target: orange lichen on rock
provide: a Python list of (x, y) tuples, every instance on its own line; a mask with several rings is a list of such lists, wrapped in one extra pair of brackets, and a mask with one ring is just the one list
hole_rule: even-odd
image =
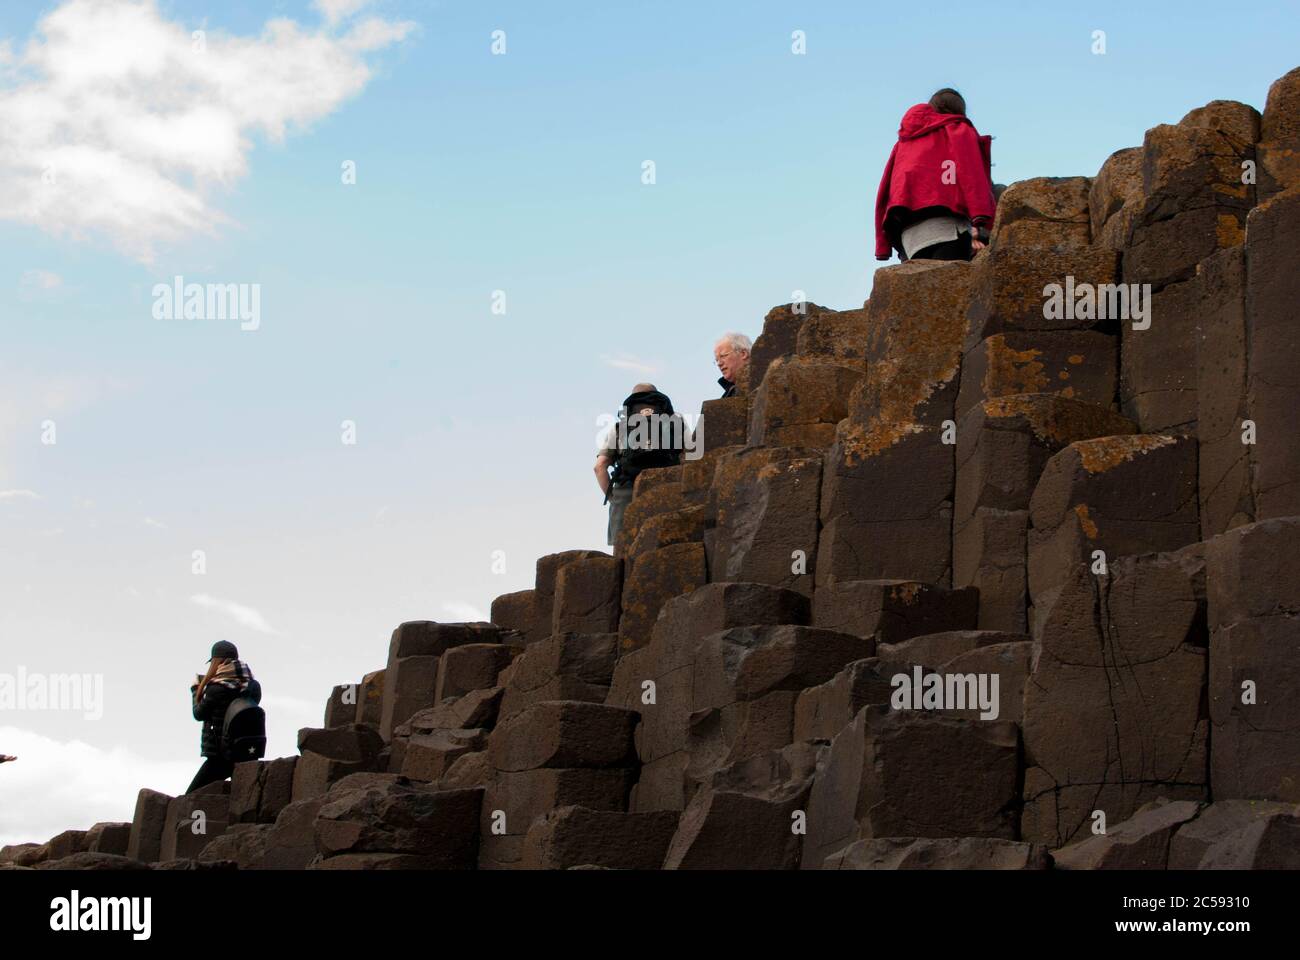
[(1220, 214), (1217, 218), (1216, 238), (1220, 247), (1226, 247), (1239, 245), (1243, 243), (1245, 238), (1245, 231), (1243, 225), (1236, 216), (1229, 214)]
[(988, 394), (1009, 392), (1022, 393), (1033, 393), (1048, 385), (1049, 379), (1044, 373), (1044, 365), (1039, 359), (1043, 352), (1037, 349), (1015, 350), (1007, 345), (1005, 335), (994, 335), (987, 340), (987, 367), (984, 378), (984, 391)]
[(921, 591), (921, 584), (914, 582), (910, 582), (893, 586), (890, 591), (890, 595), (891, 599), (901, 600), (905, 604), (912, 605), (916, 603)]
[(1074, 445), (1083, 467), (1091, 474), (1107, 471), (1142, 454), (1177, 442), (1177, 438), (1171, 435), (1145, 435), (1111, 436), (1078, 442)]
[(1071, 400), (1064, 391), (1056, 394), (1023, 394), (1000, 397), (984, 401), (982, 405), (987, 420), (1021, 417), (1028, 423), (1038, 439), (1063, 445), (1088, 438), (1135, 433), (1136, 427), (1127, 418), (1104, 408)]
[(1213, 191), (1244, 200), (1248, 198), (1247, 186), (1244, 184), (1235, 185), (1230, 183), (1216, 182), (1210, 185)]
[(853, 466), (861, 460), (875, 456), (894, 446), (910, 435), (924, 432), (924, 426), (914, 423), (878, 423), (869, 428), (863, 428), (851, 422), (846, 422), (840, 435), (844, 454), (843, 461), (845, 466)]
[(1099, 530), (1095, 522), (1090, 518), (1089, 511), (1087, 504), (1077, 504), (1074, 508), (1084, 534), (1091, 540), (1097, 539)]
[(848, 423), (840, 425), (839, 437), (863, 440), (862, 454), (867, 455), (883, 451), (947, 414), (926, 407), (956, 384), (960, 368), (970, 281), (969, 264), (919, 261), (878, 270), (866, 310), (869, 320), (867, 347), (867, 376), (850, 397)]
[(798, 458), (773, 461), (762, 465), (755, 476), (758, 481), (770, 480), (784, 473), (796, 473), (807, 467), (810, 463), (821, 462), (815, 458)]

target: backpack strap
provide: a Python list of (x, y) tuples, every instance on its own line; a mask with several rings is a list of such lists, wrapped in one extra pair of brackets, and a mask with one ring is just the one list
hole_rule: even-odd
[[(616, 486), (621, 486), (625, 484), (626, 480), (624, 465), (625, 451), (620, 450), (616, 456), (614, 462), (610, 485), (611, 490)], [(609, 493), (606, 493), (606, 502), (608, 502)]]

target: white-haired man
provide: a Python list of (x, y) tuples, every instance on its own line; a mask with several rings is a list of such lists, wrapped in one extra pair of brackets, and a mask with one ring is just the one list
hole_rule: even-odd
[(717, 382), (724, 389), (723, 398), (736, 396), (736, 382), (749, 361), (752, 348), (752, 342), (749, 337), (740, 333), (730, 332), (723, 335), (716, 343), (714, 349), (714, 359), (722, 375)]

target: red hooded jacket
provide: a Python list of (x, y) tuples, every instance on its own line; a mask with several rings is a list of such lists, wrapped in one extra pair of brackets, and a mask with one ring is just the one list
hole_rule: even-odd
[[(966, 116), (940, 113), (926, 104), (917, 104), (908, 109), (900, 124), (898, 139), (885, 167), (878, 191), (875, 215), (876, 259), (888, 260), (893, 251), (885, 226), (890, 211), (899, 208), (915, 211), (930, 207), (944, 207), (961, 217), (984, 224), (992, 220), (995, 210), (991, 176), (991, 137), (980, 135)], [(955, 162), (952, 168), (943, 167), (948, 160)]]

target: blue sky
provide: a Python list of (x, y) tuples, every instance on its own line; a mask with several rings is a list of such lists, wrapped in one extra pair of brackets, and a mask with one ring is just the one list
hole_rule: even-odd
[[(309, 3), (79, 1), (72, 14), (135, 7), (175, 30), (207, 29), (213, 46), (262, 35), (268, 18), (285, 17), (343, 50), (338, 64), (304, 67), (305, 84), (319, 92), (349, 68), (367, 71), (353, 92), (307, 110), (312, 92), (267, 84), (266, 98), (291, 118), (282, 141), (245, 122), (259, 102), (259, 66), (241, 80), (254, 91), (226, 116), (243, 138), (219, 182), (155, 164), (202, 199), (204, 214), (177, 237), (150, 241), (152, 259), (129, 249), (151, 235), (148, 222), (98, 228), (74, 208), (53, 223), (0, 214), (0, 485), (0, 654), (0, 670), (103, 673), (104, 718), (53, 712), (0, 713), (0, 750), (23, 758), (0, 770), (0, 842), (129, 815), (135, 785), (179, 792), (197, 766), (198, 725), (186, 715), (186, 687), (215, 639), (235, 640), (272, 697), (273, 753), (292, 753), (296, 727), (318, 722), (328, 688), (383, 665), (389, 631), (403, 619), (455, 620), (487, 612), (494, 595), (530, 586), (537, 555), (573, 547), (603, 547), (605, 516), (590, 472), (597, 416), (614, 410), (633, 382), (649, 377), (691, 413), (716, 392), (710, 346), (725, 329), (758, 335), (763, 314), (798, 290), (825, 306), (857, 307), (870, 292), (873, 193), (903, 110), (942, 85), (958, 86), (980, 131), (994, 135), (995, 180), (1094, 173), (1109, 154), (1211, 99), (1241, 99), (1262, 109), (1269, 82), (1300, 63), (1296, 3), (1260, 3), (1228, 12), (1219, 4), (931, 4), (919, 7), (853, 3), (454, 3), (329, 0), (341, 13), (332, 25)], [(151, 288), (179, 274), (194, 282), (261, 284), (262, 327), (246, 333), (234, 321), (153, 319)], [(0, 6), (0, 35), (19, 58), (45, 15), (68, 3)], [(185, 95), (184, 71), (127, 96), (155, 106)], [(0, 98), (51, 76), (0, 60)], [(368, 16), (393, 29), (389, 39), (347, 49), (348, 31)], [(16, 170), (11, 130), (0, 124), (0, 175)], [(44, 419), (57, 422), (58, 444), (39, 442)], [(207, 551), (207, 575), (191, 573), (192, 550)], [(340, 443), (341, 421), (356, 421), (358, 443)], [(491, 55), (492, 31), (506, 31), (506, 55)], [(807, 54), (791, 54), (792, 31), (806, 32)], [(1106, 54), (1092, 54), (1093, 30), (1106, 31)], [(641, 183), (642, 161), (655, 161), (656, 184)], [(77, 69), (73, 56), (48, 60), (52, 71)], [(343, 162), (356, 163), (356, 184), (341, 183)], [(506, 292), (506, 314), (490, 311), (496, 290)], [(505, 551), (506, 573), (491, 572), (494, 550)]]

